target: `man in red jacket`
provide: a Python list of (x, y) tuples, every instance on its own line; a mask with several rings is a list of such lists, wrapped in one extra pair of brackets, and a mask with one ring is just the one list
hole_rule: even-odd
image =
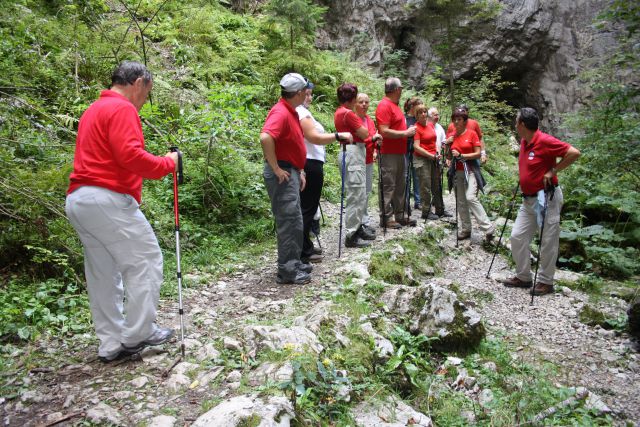
[(66, 215), (79, 236), (84, 248), (86, 281), (94, 327), (100, 342), (98, 354), (101, 361), (108, 362), (137, 352), (148, 345), (157, 345), (167, 342), (173, 335), (173, 329), (158, 327), (155, 322), (160, 289), (163, 279), (163, 257), (155, 235), (149, 223), (139, 208), (143, 179), (159, 179), (175, 170), (178, 158), (177, 153), (168, 153), (164, 156), (156, 156), (146, 152), (139, 113), (153, 86), (151, 73), (141, 63), (125, 61), (113, 71), (111, 89), (102, 91), (99, 99), (86, 110), (79, 122), (73, 168), (66, 200)]

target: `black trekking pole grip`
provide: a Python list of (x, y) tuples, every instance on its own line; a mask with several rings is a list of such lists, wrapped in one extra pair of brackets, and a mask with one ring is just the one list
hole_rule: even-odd
[(169, 148), (171, 152), (176, 152), (178, 155), (178, 161), (177, 180), (178, 184), (183, 184), (183, 166), (182, 153), (178, 148), (177, 146), (173, 146)]

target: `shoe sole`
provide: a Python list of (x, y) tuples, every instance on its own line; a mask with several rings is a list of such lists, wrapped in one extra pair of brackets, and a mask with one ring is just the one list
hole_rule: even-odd
[(111, 358), (100, 356), (97, 358), (103, 363), (109, 363), (125, 359), (126, 358), (134, 355), (138, 353), (141, 349), (137, 351), (126, 349), (126, 348), (122, 350), (116, 355)]
[(515, 285), (517, 284), (508, 284), (500, 282), (504, 285), (503, 286), (510, 288), (530, 288), (532, 287), (532, 283), (528, 284), (521, 284)]
[(170, 341), (174, 335), (173, 330), (170, 335), (161, 341), (157, 342), (147, 341), (143, 341), (138, 344), (134, 346), (127, 346), (122, 343), (123, 348), (127, 351), (136, 353), (142, 351), (145, 347), (156, 346), (164, 344)]

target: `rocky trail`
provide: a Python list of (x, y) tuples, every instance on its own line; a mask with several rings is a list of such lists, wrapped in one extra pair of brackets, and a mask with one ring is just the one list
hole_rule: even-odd
[[(253, 399), (254, 394), (266, 379), (291, 377), (291, 370), (266, 363), (243, 372), (247, 360), (253, 357), (258, 347), (247, 345), (249, 341), (270, 338), (279, 343), (304, 341), (307, 327), (313, 331), (313, 315), (343, 286), (340, 280), (346, 273), (365, 278), (371, 251), (393, 243), (397, 237), (420, 233), (426, 225), (419, 219), (417, 227), (389, 230), (384, 237), (381, 228), (372, 248), (364, 250), (344, 249), (341, 259), (337, 258), (338, 208), (323, 202), (327, 223), (320, 234), (325, 256), (323, 263), (314, 265), (313, 281), (306, 285), (276, 285), (275, 280), (275, 253), (263, 254), (256, 269), (237, 266), (235, 272), (216, 280), (196, 272), (185, 271), (187, 287), (184, 293), (187, 327), (187, 357), (164, 376), (179, 354), (178, 341), (159, 348), (148, 348), (134, 359), (103, 364), (95, 357), (96, 343), (92, 333), (61, 341), (41, 340), (26, 347), (17, 347), (13, 355), (29, 372), (2, 372), (0, 381), (19, 386), (19, 394), (0, 397), (0, 416), (3, 426), (51, 426), (78, 425), (87, 421), (98, 425), (199, 426), (231, 425), (239, 412), (252, 410), (266, 420), (270, 416), (283, 422), (264, 425), (289, 425), (290, 402), (283, 397)], [(628, 335), (591, 327), (580, 323), (577, 314), (589, 297), (565, 287), (552, 295), (537, 298), (532, 306), (526, 290), (505, 288), (493, 279), (509, 274), (508, 262), (500, 255), (493, 266), (492, 279), (484, 278), (493, 254), (484, 251), (478, 234), (455, 248), (455, 235), (452, 228), (436, 220), (426, 226), (445, 227), (444, 246), (447, 252), (442, 280), (456, 282), (468, 305), (473, 306), (481, 315), (489, 336), (498, 336), (515, 345), (515, 357), (540, 365), (547, 361), (560, 365), (553, 380), (565, 386), (584, 387), (601, 398), (601, 408), (614, 414), (614, 419), (640, 421), (640, 352)], [(161, 324), (179, 328), (176, 301), (163, 300), (159, 311)], [(602, 309), (620, 314), (626, 308), (622, 300), (608, 299), (601, 303)], [(404, 405), (418, 425), (430, 425), (430, 421)], [(34, 360), (30, 354), (36, 349), (45, 352), (46, 358)], [(202, 415), (219, 404), (218, 414)], [(445, 201), (453, 213), (453, 198), (449, 195)], [(273, 337), (276, 326), (285, 327), (276, 332), (285, 336)], [(175, 286), (169, 279), (164, 286)]]

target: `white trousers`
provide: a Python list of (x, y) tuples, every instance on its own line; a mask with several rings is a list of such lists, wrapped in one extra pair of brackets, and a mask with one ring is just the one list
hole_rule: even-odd
[(121, 344), (134, 345), (148, 338), (158, 328), (155, 324), (160, 287), (163, 280), (163, 257), (154, 233), (135, 199), (129, 195), (117, 193), (100, 187), (85, 186), (79, 188), (66, 197), (66, 215), (79, 236), (84, 248), (85, 273), (92, 316), (96, 333), (100, 341), (99, 356), (108, 357), (122, 350)]
[(456, 171), (455, 184), (455, 192), (458, 204), (457, 208), (461, 223), (460, 228), (462, 232), (471, 232), (472, 225), (471, 222), (471, 213), (474, 216), (478, 224), (479, 229), (484, 232), (488, 231), (492, 226), (482, 205), (477, 197), (478, 188), (474, 173), (469, 173), (468, 178), (468, 182), (465, 182), (465, 175), (464, 171)]
[[(530, 244), (539, 230), (535, 208), (538, 198), (524, 198), (511, 233), (512, 255), (516, 264), (516, 275), (521, 281), (532, 281)], [(555, 190), (553, 199), (548, 202), (540, 251), (539, 268), (537, 282), (552, 285), (554, 276), (559, 247), (560, 215), (563, 203), (563, 192), (558, 186)]]

